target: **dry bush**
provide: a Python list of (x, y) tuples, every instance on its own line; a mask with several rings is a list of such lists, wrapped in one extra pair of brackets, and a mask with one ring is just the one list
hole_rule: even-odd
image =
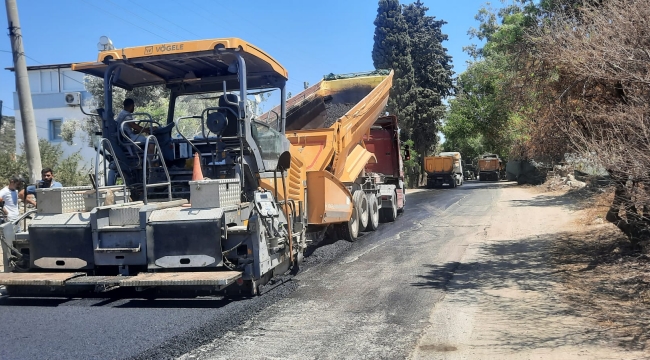
[(530, 36), (535, 49), (531, 63), (536, 75), (531, 84), (530, 97), (536, 99), (535, 118), (530, 131), (530, 142), (545, 143), (547, 148), (562, 148), (556, 143), (563, 140), (573, 150), (607, 169), (616, 187), (615, 195), (606, 219), (617, 225), (633, 243), (648, 238), (650, 219), (650, 120), (650, 9), (647, 1), (621, 0), (607, 0), (596, 6), (583, 6), (579, 13), (563, 14), (559, 12), (549, 19)]

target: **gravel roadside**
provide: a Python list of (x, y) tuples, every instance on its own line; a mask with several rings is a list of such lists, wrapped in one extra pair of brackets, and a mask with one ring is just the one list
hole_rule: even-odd
[(534, 194), (532, 190), (513, 187), (503, 192), (492, 214), (485, 232), (469, 240), (469, 247), (460, 262), (437, 265), (429, 275), (431, 283), (444, 289), (445, 297), (431, 312), (428, 321), (430, 325), (420, 338), (409, 358), (416, 359), (638, 359), (649, 357), (647, 353), (622, 349), (607, 336), (605, 328), (595, 325), (577, 311), (574, 305), (564, 302), (562, 298), (563, 288), (561, 275), (554, 266), (551, 253), (554, 241), (561, 233), (576, 231), (579, 216), (567, 203), (559, 201), (553, 196)]

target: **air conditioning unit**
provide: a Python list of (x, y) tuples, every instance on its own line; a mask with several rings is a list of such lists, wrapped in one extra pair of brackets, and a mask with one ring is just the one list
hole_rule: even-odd
[(70, 93), (66, 93), (65, 96), (65, 101), (67, 105), (72, 106), (76, 106), (80, 105), (81, 97), (81, 93), (79, 92), (72, 92)]

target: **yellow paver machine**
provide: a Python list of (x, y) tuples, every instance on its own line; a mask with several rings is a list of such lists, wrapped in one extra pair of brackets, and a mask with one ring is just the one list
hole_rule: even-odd
[[(380, 118), (392, 84), (392, 72), (386, 71), (326, 77), (312, 94), (311, 109), (304, 108), (306, 96), (286, 100), (287, 71), (273, 57), (237, 37), (183, 42), (101, 51), (96, 62), (74, 64), (72, 69), (104, 80), (104, 107), (91, 114), (100, 121), (94, 186), (38, 190), (38, 209), (25, 215), (34, 217), (26, 230), (16, 226), (22, 219), (1, 226), (5, 273), (0, 274), (0, 285), (5, 285), (9, 293), (42, 295), (82, 291), (108, 291), (119, 287), (219, 291), (228, 287), (256, 294), (260, 285), (300, 264), (310, 234), (322, 234), (328, 229), (353, 242), (361, 231), (376, 230), (379, 220), (394, 221), (405, 202), (397, 122)], [(113, 88), (130, 90), (157, 84), (169, 89), (167, 119), (158, 119), (145, 111), (117, 121)], [(372, 171), (378, 159), (372, 151), (374, 131), (384, 130), (393, 146), (396, 172), (387, 175)], [(253, 109), (255, 95), (277, 90), (281, 103), (274, 109), (261, 115)], [(137, 123), (148, 131), (134, 135), (130, 123)], [(329, 117), (331, 125), (313, 124)], [(330, 104), (345, 104), (345, 111)]]

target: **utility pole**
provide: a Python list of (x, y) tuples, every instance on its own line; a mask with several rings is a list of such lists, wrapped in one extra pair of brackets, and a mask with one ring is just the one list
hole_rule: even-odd
[(37, 135), (32, 101), (27, 69), (25, 58), (22, 35), (19, 19), (17, 5), (15, 0), (5, 0), (9, 30), (9, 34), (11, 42), (14, 66), (16, 86), (19, 102), (25, 147), (26, 155), (28, 162), (30, 178), (29, 181), (32, 185), (39, 180), (42, 167)]

